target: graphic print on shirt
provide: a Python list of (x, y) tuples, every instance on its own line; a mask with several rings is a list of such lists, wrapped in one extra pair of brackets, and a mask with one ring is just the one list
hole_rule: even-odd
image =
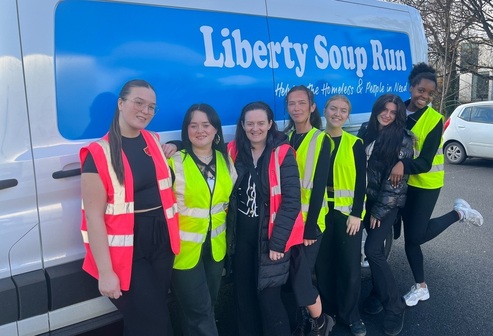
[(247, 188), (245, 192), (245, 197), (240, 198), (239, 206), (238, 211), (249, 217), (258, 217), (257, 207), (256, 192), (256, 186), (251, 176), (249, 176), (247, 182)]

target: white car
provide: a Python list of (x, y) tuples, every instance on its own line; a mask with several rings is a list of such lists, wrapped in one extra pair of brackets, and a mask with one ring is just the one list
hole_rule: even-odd
[(457, 164), (463, 163), (465, 159), (473, 157), (493, 159), (493, 101), (484, 101), (465, 104), (458, 106), (451, 115), (444, 125), (443, 144), (445, 159), (448, 163)]

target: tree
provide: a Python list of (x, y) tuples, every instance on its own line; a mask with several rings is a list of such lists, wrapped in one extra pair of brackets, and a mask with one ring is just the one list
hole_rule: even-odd
[(460, 47), (463, 42), (471, 38), (471, 28), (476, 19), (471, 13), (469, 9), (463, 2), (468, 0), (459, 1), (455, 0), (393, 0), (391, 1), (405, 4), (414, 7), (420, 11), (429, 45), (429, 63), (437, 69), (437, 78), (439, 82), (438, 95), (434, 102), (435, 107), (445, 115), (449, 116), (458, 104), (459, 82), (458, 70), (461, 68), (458, 62), (460, 58)]

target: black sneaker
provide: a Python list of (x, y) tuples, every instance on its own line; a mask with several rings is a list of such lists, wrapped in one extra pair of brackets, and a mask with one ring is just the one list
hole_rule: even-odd
[(370, 295), (364, 300), (363, 305), (363, 311), (367, 314), (371, 315), (375, 315), (379, 313), (383, 310), (383, 307), (381, 303), (377, 298), (372, 295)]
[(403, 329), (405, 310), (403, 310), (402, 313), (398, 314), (387, 313), (384, 318), (384, 330), (385, 334), (391, 336), (395, 336), (399, 334), (402, 330)]
[(328, 336), (335, 324), (335, 320), (330, 316), (326, 314), (322, 313), (322, 314), (319, 318), (311, 320), (312, 324), (312, 328), (310, 334), (312, 336)]
[(309, 335), (311, 328), (311, 326), (309, 322), (309, 315), (306, 309), (306, 307), (299, 307), (299, 308), (296, 313), (296, 320), (297, 324), (295, 329), (292, 333), (291, 336), (302, 336)]
[(354, 336), (365, 336), (366, 334), (366, 327), (361, 319), (358, 321), (353, 323), (349, 325), (351, 332)]

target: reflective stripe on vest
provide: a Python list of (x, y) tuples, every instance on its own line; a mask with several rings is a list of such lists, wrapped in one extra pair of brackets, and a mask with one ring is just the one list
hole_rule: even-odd
[[(353, 147), (356, 141), (362, 141), (359, 138), (343, 130), (340, 143), (334, 161), (333, 175), (334, 189), (334, 198), (328, 199), (334, 201), (334, 209), (335, 209), (347, 215), (351, 214), (354, 198), (356, 179), (356, 163), (355, 163)], [(363, 211), (360, 217), (364, 218), (365, 212), (365, 207), (363, 204)]]
[[(443, 143), (441, 143), (435, 155), (435, 158), (434, 158), (431, 169), (430, 168), (429, 172), (437, 172), (444, 171), (444, 164), (442, 163), (436, 163), (436, 161), (439, 161), (436, 157), (441, 155), (442, 157), (443, 155)], [(415, 151), (415, 157), (417, 157), (419, 156), (420, 152), (417, 148)]]
[[(268, 237), (270, 240), (275, 223), (276, 216), (282, 202), (281, 177), (280, 168), (287, 153), (291, 146), (285, 144), (277, 147), (271, 154), (269, 164), (269, 175), (270, 197), (270, 212), (268, 230)], [(287, 252), (291, 247), (302, 243), (303, 241), (304, 224), (301, 209), (298, 214), (285, 247), (285, 252)]]
[[(108, 246), (115, 247), (124, 247), (133, 246), (134, 235), (132, 234), (130, 235), (108, 235)], [(87, 231), (81, 229), (81, 233), (83, 238), (83, 242), (87, 244), (89, 243), (88, 235)]]
[[(408, 185), (425, 189), (436, 189), (441, 188), (444, 184), (444, 166), (443, 141), (441, 140), (432, 162), (432, 165), (429, 171), (421, 174), (414, 174), (409, 176)], [(431, 107), (428, 107), (418, 120), (411, 130), (414, 134), (416, 138), (415, 151), (416, 157), (420, 154), (427, 136), (443, 118), (443, 116)]]
[[(119, 278), (121, 290), (129, 290), (132, 269), (134, 216), (134, 204), (133, 175), (129, 164), (124, 152), (122, 150), (122, 160), (125, 178), (123, 186), (119, 183), (112, 166), (108, 134), (100, 140), (82, 148), (80, 152), (81, 163), (83, 164), (88, 154), (92, 155), (97, 169), (107, 193), (107, 202), (104, 217), (111, 260), (113, 269)], [(171, 248), (174, 254), (178, 253), (180, 244), (176, 211), (177, 207), (174, 195), (170, 186), (170, 172), (167, 164), (157, 135), (148, 131), (142, 130), (141, 133), (147, 145), (151, 157), (156, 169), (156, 180), (159, 190), (160, 200), (164, 210)], [(83, 269), (96, 278), (100, 276), (89, 243), (84, 205), (82, 207), (82, 217), (81, 232), (86, 250), (86, 254), (83, 265)]]
[[(278, 147), (271, 153), (268, 170), (270, 197), (270, 210), (268, 228), (268, 238), (270, 239), (275, 223), (276, 215), (282, 201), (282, 192), (280, 184), (281, 177), (280, 168), (285, 157), (289, 149), (293, 148), (287, 144), (283, 144)], [(301, 209), (296, 219), (285, 247), (286, 253), (292, 246), (303, 243), (303, 238), (304, 224), (301, 211)], [(234, 140), (228, 143), (228, 152), (233, 160), (235, 160), (237, 155), (237, 148)]]
[[(163, 171), (158, 172), (158, 190), (159, 189), (165, 215), (167, 220), (168, 228), (171, 226), (173, 229), (172, 231), (168, 230), (173, 236), (171, 240), (172, 242), (172, 249), (175, 254), (179, 253), (178, 219), (178, 208), (175, 196), (172, 187), (172, 179), (170, 169), (167, 163), (167, 159), (163, 151), (158, 137), (156, 133), (152, 132), (143, 131), (144, 138), (146, 138), (146, 143), (150, 144), (150, 141), (154, 141), (154, 146), (149, 147), (152, 151), (157, 150), (152, 156), (159, 155), (162, 160), (165, 164), (165, 170), (163, 167), (159, 166)], [(159, 175), (163, 174), (163, 176), (159, 176)]]
[[(301, 201), (303, 220), (306, 222), (310, 204), (313, 185), (313, 181), (317, 164), (324, 139), (327, 135), (323, 132), (313, 127), (305, 136), (296, 151), (296, 158), (300, 174), (301, 194)], [(321, 208), (317, 218), (317, 223), (321, 232), (325, 232), (325, 217), (328, 212), (327, 194), (325, 190), (323, 197)], [(294, 132), (289, 135), (291, 137)]]
[(181, 253), (175, 257), (174, 268), (180, 270), (193, 268), (198, 263), (201, 253), (202, 244), (210, 232), (213, 259), (218, 262), (224, 258), (226, 250), (226, 222), (226, 211), (236, 175), (234, 168), (229, 170), (222, 154), (216, 150), (215, 156), (216, 168), (216, 174), (214, 188), (212, 192), (197, 165), (191, 156), (182, 151), (174, 154), (169, 161), (175, 173), (175, 182), (174, 187), (177, 197), (180, 222), (180, 237), (182, 245)]
[(112, 168), (110, 148), (109, 142), (104, 140), (100, 140), (96, 142), (102, 147), (104, 152), (107, 166), (109, 171), (110, 179), (113, 189), (114, 193), (114, 203), (107, 203), (106, 207), (105, 214), (110, 215), (116, 215), (134, 213), (134, 202), (125, 202), (125, 187), (119, 183), (115, 172)]

